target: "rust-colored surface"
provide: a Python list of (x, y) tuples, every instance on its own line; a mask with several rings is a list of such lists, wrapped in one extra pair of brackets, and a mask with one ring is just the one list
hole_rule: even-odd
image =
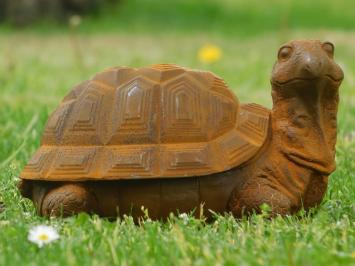
[(196, 209), (196, 216), (200, 205), (204, 204), (205, 214), (209, 215), (208, 208), (218, 213), (231, 212), (237, 217), (255, 210), (263, 203), (269, 204), (274, 214), (293, 213), (303, 207), (307, 209), (319, 204), (326, 190), (328, 177), (335, 169), (336, 120), (338, 100), (338, 89), (343, 78), (343, 72), (333, 59), (334, 46), (327, 42), (302, 40), (292, 41), (281, 47), (271, 77), (273, 104), (272, 111), (255, 104), (241, 104), (222, 80), (209, 72), (195, 71), (172, 65), (156, 65), (142, 69), (122, 68), (112, 68), (75, 87), (48, 120), (40, 148), (21, 173), (22, 181), (20, 188), (24, 196), (32, 199), (41, 215), (70, 215), (81, 211), (94, 212), (102, 216), (114, 216), (131, 213), (136, 219), (143, 215), (141, 206), (148, 208), (151, 218), (166, 218), (170, 212), (187, 212)]
[(41, 147), (29, 162), (21, 175), (23, 179), (62, 181), (110, 180), (173, 177), (186, 177), (198, 175), (206, 175), (228, 170), (245, 162), (255, 155), (265, 141), (268, 127), (269, 110), (253, 104), (240, 106), (237, 99), (222, 80), (209, 72), (195, 71), (172, 65), (155, 65), (151, 67), (138, 69), (126, 68), (113, 68), (98, 74), (94, 78), (75, 87), (50, 117), (44, 131)]

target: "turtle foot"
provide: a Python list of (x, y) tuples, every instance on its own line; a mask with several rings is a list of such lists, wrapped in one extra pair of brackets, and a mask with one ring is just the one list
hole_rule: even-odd
[(93, 194), (84, 186), (80, 184), (65, 184), (58, 187), (51, 189), (45, 196), (43, 200), (42, 205), (40, 209), (40, 214), (44, 216), (59, 216), (66, 217), (77, 214), (81, 212), (91, 213), (95, 212), (96, 206), (96, 200)]
[(293, 212), (290, 199), (280, 192), (274, 189), (267, 185), (263, 186), (259, 184), (256, 186), (251, 186), (242, 190), (244, 191), (233, 192), (231, 198), (229, 202), (229, 209), (235, 217), (240, 217), (244, 215), (249, 215), (253, 213), (261, 213), (261, 205), (266, 204), (271, 208), (270, 212), (270, 216), (283, 215), (289, 214)]

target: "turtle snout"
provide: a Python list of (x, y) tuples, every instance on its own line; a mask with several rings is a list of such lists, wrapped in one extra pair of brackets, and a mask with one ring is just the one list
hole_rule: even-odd
[(303, 64), (301, 64), (301, 72), (300, 70), (302, 77), (308, 79), (312, 79), (320, 77), (323, 70), (324, 63), (318, 58), (313, 57), (309, 55), (307, 55), (303, 60)]

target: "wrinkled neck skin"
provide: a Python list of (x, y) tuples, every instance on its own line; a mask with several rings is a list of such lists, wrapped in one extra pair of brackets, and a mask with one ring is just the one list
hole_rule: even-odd
[(272, 84), (273, 109), (271, 115), (271, 123), (272, 137), (269, 148), (264, 158), (264, 166), (262, 169), (262, 175), (267, 176), (273, 184), (281, 188), (282, 192), (288, 196), (295, 205), (300, 205), (300, 199), (305, 207), (309, 207), (319, 204), (325, 192), (327, 184), (327, 178), (335, 169), (335, 164), (336, 122), (338, 99), (338, 86), (327, 80), (321, 81), (300, 81), (282, 85)]
[(293, 162), (316, 172), (323, 174), (328, 175), (335, 170), (335, 149), (337, 129), (338, 89), (334, 84), (330, 83), (325, 80), (310, 82), (300, 82), (279, 87), (274, 84), (272, 93), (273, 99), (272, 122), (272, 127), (274, 139), (274, 144), (287, 158)]

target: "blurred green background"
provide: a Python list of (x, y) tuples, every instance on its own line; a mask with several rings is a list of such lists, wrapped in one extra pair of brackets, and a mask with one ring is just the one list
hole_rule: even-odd
[[(0, 206), (0, 265), (59, 265), (89, 265), (125, 264), (132, 265), (162, 265), (168, 263), (175, 265), (349, 265), (354, 262), (355, 162), (355, 0), (297, 0), (293, 1), (273, 0), (266, 1), (256, 0), (105, 0), (0, 0), (0, 202), (4, 202), (5, 210)], [(255, 102), (271, 108), (269, 77), (278, 48), (285, 41), (297, 38), (308, 38), (332, 41), (336, 47), (335, 58), (344, 70), (345, 78), (340, 91), (340, 102), (338, 119), (337, 170), (331, 177), (328, 192), (316, 216), (302, 219), (290, 218), (268, 221), (258, 217), (238, 223), (229, 219), (219, 218), (219, 225), (204, 225), (203, 230), (200, 223), (169, 225), (157, 224), (135, 227), (130, 223), (112, 223), (82, 216), (66, 220), (54, 220), (50, 222), (61, 229), (61, 242), (39, 252), (26, 240), (27, 232), (32, 225), (47, 221), (37, 217), (31, 203), (21, 198), (16, 188), (21, 169), (40, 144), (40, 137), (48, 116), (74, 85), (111, 66), (141, 67), (155, 63), (174, 63), (184, 66), (212, 71), (224, 79), (242, 102)], [(198, 55), (205, 45), (212, 45), (221, 52), (221, 57), (212, 62), (201, 61)]]
[(173, 1), (151, 0), (44, 0), (0, 0), (0, 6), (3, 10), (0, 14), (0, 19), (9, 25), (29, 26), (36, 31), (65, 31), (65, 19), (72, 15), (85, 15), (80, 31), (88, 33), (121, 32), (171, 32), (194, 33), (207, 32), (211, 34), (255, 35), (269, 31), (279, 31), (301, 29), (317, 29), (350, 30), (355, 28), (354, 1), (348, 0), (333, 1), (329, 0), (317, 0), (311, 1), (273, 0), (265, 1), (251, 0), (247, 1), (243, 0), (177, 0)]

